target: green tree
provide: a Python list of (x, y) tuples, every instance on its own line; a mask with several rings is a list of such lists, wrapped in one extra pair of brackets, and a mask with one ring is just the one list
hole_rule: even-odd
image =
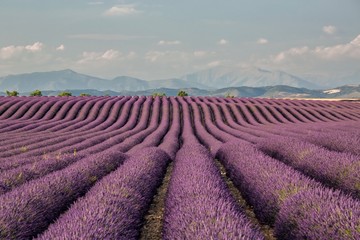
[(18, 96), (19, 94), (19, 92), (18, 92), (14, 90), (15, 91), (10, 91), (6, 90), (7, 97), (8, 96)]
[(89, 94), (85, 93), (81, 93), (80, 96), (85, 97), (92, 96)]
[(72, 96), (72, 93), (70, 92), (65, 91), (61, 92), (57, 95), (60, 97), (68, 96)]
[(155, 96), (163, 97), (167, 95), (164, 93), (154, 92), (152, 95), (152, 97), (157, 97)]
[(29, 94), (31, 95), (29, 96), (42, 96), (42, 92), (39, 90), (35, 90)]
[(178, 92), (177, 96), (181, 97), (188, 96), (188, 92), (187, 94), (186, 92), (182, 90)]
[(225, 94), (225, 98), (234, 98), (234, 94), (233, 96), (232, 94), (228, 92), (228, 93)]

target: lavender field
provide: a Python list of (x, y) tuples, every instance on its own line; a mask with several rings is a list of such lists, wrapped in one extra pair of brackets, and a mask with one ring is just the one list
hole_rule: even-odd
[(360, 102), (200, 97), (0, 97), (0, 239), (325, 239), (360, 239)]

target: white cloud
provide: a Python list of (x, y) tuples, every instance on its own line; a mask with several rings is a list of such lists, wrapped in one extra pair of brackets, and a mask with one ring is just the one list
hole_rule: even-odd
[(121, 56), (121, 53), (118, 51), (111, 49), (104, 52), (83, 52), (82, 57), (77, 63), (82, 64), (89, 62), (96, 61), (109, 61), (117, 59)]
[(327, 34), (332, 35), (336, 33), (337, 29), (335, 26), (331, 25), (326, 25), (328, 26), (325, 26), (322, 28), (323, 32)]
[(64, 51), (65, 50), (65, 46), (62, 44), (55, 49), (58, 51)]
[(360, 59), (360, 35), (357, 36), (357, 37), (350, 42), (345, 44), (341, 44), (333, 46), (327, 47), (319, 46), (321, 47), (316, 47), (313, 51), (313, 53), (319, 57), (326, 59), (333, 60), (335, 60), (341, 58), (353, 58)]
[(104, 14), (107, 16), (120, 16), (131, 15), (139, 13), (140, 11), (137, 10), (134, 5), (116, 5), (118, 6), (114, 6), (107, 10)]
[(25, 46), (25, 49), (31, 52), (37, 52), (42, 50), (43, 44), (44, 43), (38, 42), (34, 43), (33, 45), (29, 45)]
[(227, 45), (229, 43), (226, 39), (222, 39), (220, 40), (219, 40), (218, 44), (221, 45)]
[(0, 58), (4, 60), (7, 59), (9, 59), (18, 54), (22, 52), (24, 48), (23, 46), (16, 46), (12, 45), (10, 46), (4, 47), (0, 49)]
[(171, 41), (168, 41), (162, 40), (158, 42), (158, 45), (177, 45), (181, 44), (181, 41), (177, 40)]
[(108, 50), (101, 55), (101, 59), (110, 60), (112, 60), (118, 58), (120, 56), (120, 52), (119, 52), (115, 50), (111, 49), (109, 50)]
[(262, 44), (267, 44), (268, 42), (268, 40), (264, 38), (260, 38), (257, 40), (257, 44), (264, 45)]
[(43, 43), (39, 42), (35, 42), (35, 43), (31, 45), (21, 46), (22, 45), (18, 46), (11, 45), (0, 49), (0, 58), (4, 60), (6, 59), (10, 59), (15, 57), (20, 56), (23, 54), (32, 53), (34, 53), (42, 51), (43, 45), (44, 47)]
[(348, 43), (331, 46), (326, 47), (322, 46), (318, 46), (312, 49), (307, 46), (292, 48), (288, 50), (281, 52), (275, 56), (272, 57), (273, 62), (277, 63), (292, 60), (296, 58), (315, 58), (313, 57), (320, 58), (326, 60), (338, 60), (347, 58), (351, 58), (360, 59), (360, 34), (354, 39)]
[(304, 54), (309, 51), (309, 47), (305, 46), (304, 47), (300, 47), (292, 48), (288, 50), (281, 52), (274, 57), (273, 58), (274, 62), (280, 62), (285, 60), (290, 57), (295, 56), (299, 56)]

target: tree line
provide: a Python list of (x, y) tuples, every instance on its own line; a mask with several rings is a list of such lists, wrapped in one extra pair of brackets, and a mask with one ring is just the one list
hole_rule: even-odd
[[(15, 91), (17, 90), (11, 91), (6, 90), (6, 95), (10, 97), (15, 97), (19, 95), (19, 92)], [(72, 93), (68, 91), (62, 91), (64, 92), (60, 92), (57, 96), (61, 97), (72, 96)], [(41, 91), (37, 89), (37, 90), (32, 91), (30, 94), (30, 96), (43, 96)], [(180, 90), (177, 94), (177, 96), (182, 97), (188, 96), (188, 93), (183, 90)], [(156, 92), (152, 94), (152, 97), (156, 97), (157, 96), (161, 97), (166, 96), (166, 94), (161, 92)], [(225, 96), (227, 98), (233, 98), (234, 96), (229, 93), (226, 93)], [(85, 93), (81, 93), (80, 96), (92, 96), (89, 94)]]
[[(6, 95), (10, 97), (14, 97), (19, 96), (19, 92), (15, 90), (14, 91), (10, 91), (6, 90)], [(29, 96), (43, 96), (41, 91), (37, 89), (37, 90), (32, 91)], [(60, 92), (57, 96), (61, 97), (68, 96), (72, 96), (72, 93), (67, 91), (62, 91), (64, 92)], [(85, 93), (81, 93), (80, 96), (92, 96), (89, 94)]]

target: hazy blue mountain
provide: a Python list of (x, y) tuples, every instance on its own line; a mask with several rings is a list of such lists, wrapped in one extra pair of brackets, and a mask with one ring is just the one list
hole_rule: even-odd
[(100, 91), (109, 90), (120, 92), (121, 91), (140, 91), (159, 88), (171, 88), (175, 89), (180, 88), (205, 88), (207, 87), (197, 82), (192, 83), (179, 79), (168, 79), (151, 81), (147, 81), (127, 76), (123, 76), (117, 77), (111, 80), (94, 77), (78, 73), (68, 69), (67, 70), (44, 72), (38, 72), (25, 74), (13, 75), (2, 77), (0, 77), (0, 90), (4, 91), (7, 90), (15, 90), (21, 92), (29, 92), (36, 89), (54, 91), (68, 89), (95, 89)]
[(32, 91), (36, 89), (43, 90), (52, 90), (75, 89), (86, 89), (93, 88), (101, 90), (106, 90), (101, 86), (107, 85), (108, 80), (98, 78), (82, 74), (77, 73), (68, 69), (66, 70), (46, 72), (39, 72), (24, 74), (15, 75), (11, 75), (4, 77), (0, 77), (0, 89), (4, 91), (7, 90), (15, 90), (21, 92), (28, 92)]
[[(138, 91), (145, 90), (151, 88), (148, 81), (143, 80), (126, 76), (121, 76), (113, 79), (108, 83), (109, 85), (105, 88), (107, 89), (111, 89), (115, 91)], [(93, 89), (97, 89), (99, 88), (95, 88)]]
[(138, 79), (130, 77), (121, 76), (121, 77), (114, 78), (110, 83), (112, 86), (111, 90), (112, 89), (116, 89), (119, 91), (124, 91), (122, 90), (131, 91), (142, 91), (151, 89), (164, 88), (178, 89), (185, 88), (201, 88), (206, 89), (207, 87), (201, 84), (188, 82), (183, 80), (174, 78), (175, 79), (168, 79), (148, 81)]
[[(95, 96), (103, 96), (107, 95), (112, 96), (119, 96), (123, 95), (128, 96), (149, 96), (155, 93), (164, 93), (168, 96), (176, 96), (179, 90), (184, 90), (191, 96), (208, 96), (223, 97), (229, 95), (236, 97), (251, 97), (274, 98), (347, 98), (360, 99), (360, 85), (347, 85), (335, 88), (324, 90), (311, 90), (304, 88), (299, 88), (281, 85), (276, 86), (258, 87), (232, 87), (213, 90), (206, 90), (195, 88), (184, 88), (180, 89), (162, 88), (152, 89), (137, 91), (122, 91), (118, 92), (109, 90), (105, 91), (101, 91), (92, 89), (65, 90), (71, 92), (74, 96), (78, 96), (82, 93), (86, 93)], [(48, 96), (56, 96), (62, 91), (42, 91), (43, 95)], [(29, 92), (26, 92), (19, 95), (29, 96)], [(0, 92), (1, 97), (6, 94)]]
[(191, 82), (180, 79), (174, 78), (172, 79), (157, 80), (149, 81), (149, 83), (150, 89), (163, 88), (181, 89), (184, 88), (192, 88), (206, 89), (210, 88), (206, 85), (199, 83), (195, 82)]
[(186, 75), (180, 78), (190, 82), (194, 82), (208, 86), (208, 88), (212, 88), (217, 89), (225, 87), (241, 87), (239, 86), (258, 87), (280, 85), (286, 85), (296, 87), (304, 88), (317, 89), (322, 88), (318, 85), (310, 82), (293, 75), (287, 73), (282, 71), (273, 71), (265, 70), (260, 68), (252, 67), (245, 67), (231, 68), (220, 66), (201, 71)]
[[(225, 91), (224, 88), (235, 93), (232, 95), (248, 96), (260, 96), (259, 90), (268, 92), (263, 96), (281, 96), (282, 92), (284, 97), (290, 94), (296, 94), (300, 97), (313, 94), (302, 90), (292, 90), (291, 87), (298, 89), (318, 89), (319, 86), (296, 76), (280, 71), (270, 71), (257, 68), (243, 68), (231, 69), (223, 67), (216, 67), (210, 69), (187, 75), (181, 78), (168, 79), (148, 81), (127, 76), (122, 76), (109, 80), (78, 73), (68, 69), (66, 70), (46, 72), (38, 72), (0, 77), (0, 95), (4, 95), (2, 92), (15, 90), (21, 93), (31, 92), (36, 89), (51, 91), (61, 91), (65, 89), (71, 90), (86, 89), (95, 89), (100, 92), (110, 90), (116, 93), (122, 93), (126, 94), (129, 92), (133, 95), (138, 95), (137, 92), (142, 91), (151, 95), (151, 91), (161, 89), (177, 89), (187, 89), (197, 95), (207, 95), (216, 94), (218, 90)], [(355, 79), (360, 78), (360, 72), (347, 77), (344, 82), (348, 81), (359, 84)], [(343, 95), (349, 90), (343, 89), (341, 93), (322, 93), (330, 97)], [(264, 91), (264, 86), (278, 86), (274, 88), (270, 91), (267, 87)], [(350, 96), (356, 96), (356, 90), (355, 93), (346, 93)], [(333, 85), (321, 89), (330, 89), (334, 87)]]

